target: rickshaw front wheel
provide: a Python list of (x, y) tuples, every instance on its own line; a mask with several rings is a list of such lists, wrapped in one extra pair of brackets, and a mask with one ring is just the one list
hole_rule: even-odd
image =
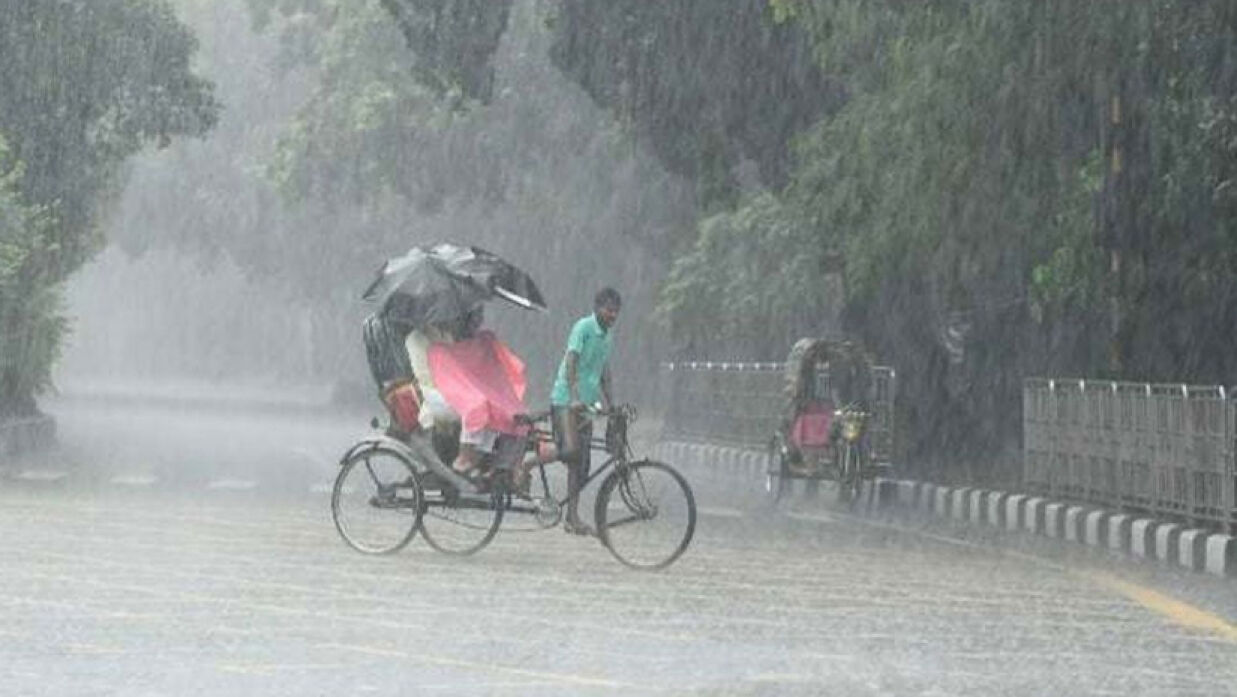
[(863, 482), (863, 469), (858, 446), (854, 443), (846, 443), (842, 449), (837, 478), (837, 501), (841, 504), (847, 504), (854, 507), (861, 497)]

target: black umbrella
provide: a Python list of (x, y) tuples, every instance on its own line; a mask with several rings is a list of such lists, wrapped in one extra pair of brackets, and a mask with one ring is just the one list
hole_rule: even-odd
[(480, 248), (442, 243), (431, 248), (415, 247), (404, 256), (388, 260), (380, 270), (376, 279), (363, 294), (363, 298), (379, 305), (379, 312), (387, 319), (417, 326), (455, 324), (480, 303), (498, 297), (526, 309), (546, 310), (544, 301), (534, 282), (526, 273), (497, 256)]

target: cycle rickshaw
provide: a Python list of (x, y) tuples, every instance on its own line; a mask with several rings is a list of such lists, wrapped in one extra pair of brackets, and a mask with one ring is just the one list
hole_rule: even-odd
[[(368, 554), (389, 554), (401, 550), (419, 531), (430, 547), (447, 554), (464, 556), (478, 552), (492, 541), (505, 519), (509, 530), (527, 532), (552, 528), (560, 524), (569, 493), (551, 474), (552, 461), (534, 464), (527, 492), (518, 490), (511, 481), (512, 466), (527, 454), (541, 452), (552, 439), (547, 422), (549, 411), (525, 417), (530, 428), (526, 436), (504, 438), (487, 464), (493, 474), (485, 484), (463, 478), (443, 463), (452, 461), (448, 438), (433, 439), (432, 434), (406, 434), (387, 428), (357, 442), (343, 455), (330, 502), (337, 531), (352, 548)], [(605, 436), (594, 438), (590, 446), (609, 455), (581, 484), (581, 492), (593, 481), (601, 480), (592, 510), (598, 539), (620, 562), (637, 569), (661, 569), (673, 563), (689, 546), (697, 521), (694, 494), (684, 477), (668, 464), (647, 459), (634, 459), (626, 432), (636, 413), (630, 406), (592, 415), (607, 418)]]
[(875, 366), (869, 356), (854, 342), (848, 340), (805, 338), (796, 342), (789, 354), (785, 366), (785, 410), (769, 442), (765, 486), (770, 503), (776, 504), (785, 497), (794, 480), (803, 480), (809, 490), (815, 490), (822, 480), (835, 483), (838, 503), (853, 505), (858, 502), (874, 477), (884, 475), (891, 467), (894, 372), (891, 368)]
[[(555, 460), (545, 452), (553, 440), (548, 424), (549, 412), (511, 415), (522, 425), (498, 436), (493, 452), (485, 454), (479, 464), (485, 474), (481, 479), (463, 477), (451, 467), (460, 446), (459, 432), (419, 423), (419, 410), (425, 401), (405, 347), (405, 337), (415, 328), (458, 319), (479, 303), (498, 297), (524, 309), (546, 309), (540, 293), (528, 275), (492, 254), (477, 248), (443, 244), (432, 248), (416, 247), (405, 256), (387, 261), (363, 297), (375, 301), (379, 309), (364, 322), (364, 339), (370, 368), (391, 420), (386, 427), (371, 421), (375, 431), (345, 451), (332, 492), (331, 507), (335, 527), (349, 546), (368, 554), (391, 554), (403, 548), (419, 531), (429, 546), (445, 554), (470, 555), (490, 544), (505, 519), (517, 521), (507, 529), (528, 531), (548, 529), (559, 524), (570, 493), (548, 470)], [(693, 492), (685, 479), (668, 464), (635, 458), (626, 435), (636, 410), (622, 406), (603, 414), (593, 409), (587, 418), (607, 418), (605, 437), (591, 440), (592, 449), (604, 451), (608, 458), (580, 484), (580, 491), (599, 479), (594, 511), (597, 538), (619, 561), (638, 569), (660, 569), (674, 562), (687, 548), (695, 531), (696, 512)], [(511, 471), (528, 457), (532, 476), (526, 490), (516, 486)]]

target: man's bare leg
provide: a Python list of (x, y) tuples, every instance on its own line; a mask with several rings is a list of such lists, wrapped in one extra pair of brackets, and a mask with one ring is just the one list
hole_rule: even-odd
[(585, 482), (583, 471), (584, 467), (581, 459), (575, 459), (575, 462), (567, 463), (568, 471), (568, 489), (569, 493), (568, 508), (564, 525), (567, 531), (574, 534), (592, 535), (596, 534), (593, 528), (579, 518), (578, 508), (581, 489)]
[(578, 461), (567, 463), (568, 469), (568, 490), (569, 494), (568, 505), (568, 509), (565, 522), (568, 527), (580, 527), (582, 523), (579, 518), (578, 511), (578, 507), (580, 488), (580, 465)]

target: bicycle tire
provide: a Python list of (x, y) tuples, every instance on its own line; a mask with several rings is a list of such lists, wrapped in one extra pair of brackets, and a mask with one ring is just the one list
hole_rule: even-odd
[(837, 466), (837, 503), (844, 505), (850, 504), (851, 484), (851, 468), (855, 466), (851, 461), (851, 453), (850, 444), (843, 441), (840, 450), (841, 461)]
[(423, 501), (420, 519), (420, 529), (423, 538), (429, 546), (439, 552), (454, 556), (466, 556), (474, 554), (488, 545), (494, 538), (502, 522), (507, 496), (500, 486), (486, 494), (461, 494), (446, 486), (423, 492)]
[(852, 462), (852, 480), (850, 506), (853, 510), (861, 505), (864, 486), (864, 470), (863, 457), (858, 445), (850, 445), (853, 449)]
[(332, 489), (331, 510), (336, 530), (347, 544), (359, 552), (376, 555), (391, 554), (405, 547), (421, 526), (422, 494), (415, 468), (403, 455), (389, 448), (375, 447), (353, 453), (341, 466)]
[(788, 456), (781, 435), (776, 435), (770, 439), (767, 456), (765, 479), (765, 492), (767, 504), (771, 507), (776, 507), (784, 499), (790, 483), (788, 479), (789, 471), (788, 464), (786, 460)]
[(595, 522), (599, 539), (617, 560), (629, 567), (642, 570), (656, 570), (665, 568), (678, 559), (687, 549), (694, 534), (696, 522), (696, 507), (693, 493), (685, 478), (667, 463), (648, 460), (620, 464), (603, 481), (595, 502)]
[(842, 465), (839, 471), (837, 486), (837, 503), (854, 507), (860, 498), (862, 485), (862, 473), (857, 446), (852, 443), (847, 443), (842, 449)]

